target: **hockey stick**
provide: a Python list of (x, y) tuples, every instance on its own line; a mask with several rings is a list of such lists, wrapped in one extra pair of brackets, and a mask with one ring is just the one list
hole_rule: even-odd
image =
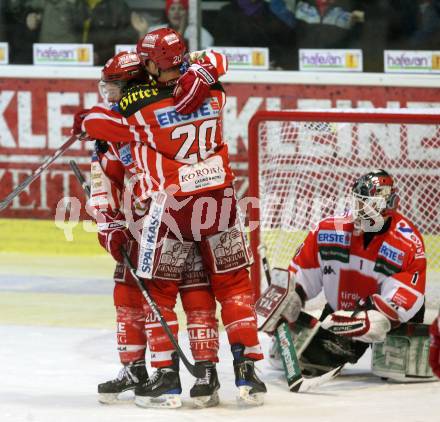
[[(305, 392), (318, 387), (334, 378), (341, 370), (342, 366), (335, 368), (320, 376), (311, 378), (303, 378), (297, 353), (290, 329), (287, 322), (283, 321), (277, 328), (275, 332), (275, 336), (279, 350), (289, 389), (292, 392)], [(268, 260), (263, 250), (265, 248), (259, 247), (259, 254), (268, 285), (271, 285), (271, 274)], [(318, 325), (310, 337), (310, 341), (316, 331), (320, 327)]]
[[(121, 253), (124, 258), (125, 263), (129, 269), (137, 285), (156, 318), (160, 323), (165, 332), (183, 363), (190, 373), (197, 378), (203, 378), (206, 374), (206, 368), (202, 365), (198, 366), (191, 364), (185, 354), (180, 347), (169, 326), (161, 314), (155, 302), (149, 294), (141, 279), (137, 276), (135, 268), (131, 262), (126, 250), (122, 246)], [(75, 161), (71, 160), (69, 163), (77, 179), (81, 185), (87, 197), (90, 198), (90, 189), (81, 171)]]
[(73, 135), (51, 156), (47, 157), (39, 167), (20, 184), (4, 199), (0, 203), (0, 212), (4, 210), (12, 201), (12, 200), (22, 192), (34, 181), (60, 156), (77, 140), (79, 139), (77, 135)]

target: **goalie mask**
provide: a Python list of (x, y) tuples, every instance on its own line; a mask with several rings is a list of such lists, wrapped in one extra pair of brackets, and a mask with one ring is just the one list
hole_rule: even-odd
[[(398, 197), (393, 178), (385, 170), (379, 169), (368, 173), (362, 176), (354, 183), (352, 191), (353, 197), (353, 204), (352, 209), (355, 222), (361, 223), (366, 221), (371, 222), (384, 221), (379, 217), (384, 217), (391, 211), (396, 209), (398, 205)], [(374, 232), (379, 230), (370, 230)]]
[(102, 97), (107, 104), (115, 103), (120, 100), (130, 81), (140, 81), (145, 80), (145, 74), (140, 61), (139, 57), (136, 53), (120, 52), (112, 58), (107, 61), (101, 73), (101, 80), (99, 83), (99, 91)]

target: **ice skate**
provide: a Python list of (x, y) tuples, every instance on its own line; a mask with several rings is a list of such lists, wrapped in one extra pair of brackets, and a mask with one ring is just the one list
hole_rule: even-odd
[(236, 345), (232, 345), (231, 348), (234, 358), (233, 367), (234, 365), (235, 383), (239, 390), (239, 394), (237, 398), (238, 403), (242, 405), (249, 405), (258, 406), (264, 404), (264, 395), (267, 391), (265, 384), (257, 377), (253, 360), (243, 356), (244, 346), (240, 344)]
[(134, 390), (137, 385), (148, 381), (148, 374), (145, 365), (145, 361), (139, 361), (125, 365), (118, 374), (117, 378), (98, 385), (98, 392), (99, 396), (98, 401), (103, 404), (110, 404), (117, 403), (119, 394), (125, 391)]
[(190, 395), (193, 400), (194, 407), (200, 408), (213, 407), (219, 405), (219, 397), (218, 392), (220, 385), (217, 374), (216, 368), (214, 363), (208, 362), (197, 362), (196, 365), (201, 365), (205, 366), (206, 370), (206, 376), (202, 378), (198, 378), (193, 386), (190, 391)]
[(180, 396), (182, 391), (179, 374), (178, 361), (168, 367), (158, 368), (149, 380), (145, 383), (136, 387), (135, 392), (135, 404), (140, 407), (149, 408), (178, 408), (182, 406), (181, 398)]

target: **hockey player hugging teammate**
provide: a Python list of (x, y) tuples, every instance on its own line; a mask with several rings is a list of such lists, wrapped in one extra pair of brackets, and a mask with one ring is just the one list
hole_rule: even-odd
[[(304, 374), (316, 376), (344, 364), (357, 362), (369, 346), (373, 344), (373, 371), (383, 377), (404, 380), (431, 378), (427, 357), (428, 345), (427, 326), (423, 326), (426, 261), (422, 236), (411, 222), (397, 211), (398, 197), (393, 178), (385, 170), (375, 170), (357, 179), (352, 189), (353, 203), (351, 212), (343, 216), (323, 219), (307, 236), (293, 258), (289, 267), (289, 289), (285, 297), (267, 317), (262, 326), (263, 331), (273, 333), (281, 320), (289, 322), (295, 339), (299, 337), (297, 332), (310, 329), (316, 322), (300, 310), (305, 303), (323, 291), (327, 302), (320, 317), (321, 325), (309, 342), (301, 351), (300, 362)], [(417, 365), (413, 363), (415, 353), (422, 353), (423, 359)], [(272, 358), (279, 358), (275, 342), (271, 352)], [(256, 310), (269, 293), (270, 286), (260, 300)], [(388, 359), (391, 352), (396, 359)]]
[[(225, 100), (225, 93), (217, 78), (226, 72), (227, 64), (224, 56), (215, 52), (199, 53), (192, 56), (184, 75), (180, 74), (185, 46), (179, 34), (169, 28), (162, 28), (147, 34), (138, 44), (138, 53), (150, 78), (146, 83), (130, 88), (119, 102), (118, 110), (111, 110), (98, 106), (86, 113), (81, 129), (94, 139), (103, 139), (114, 144), (126, 143), (139, 171), (138, 183), (132, 190), (141, 194), (137, 204), (144, 203), (143, 224), (137, 271), (170, 326), (177, 328), (174, 307), (180, 279), (188, 268), (201, 261), (208, 274), (212, 291), (222, 308), (221, 313), (231, 347), (238, 398), (242, 403), (261, 405), (266, 388), (255, 372), (254, 362), (263, 358), (258, 339), (253, 293), (248, 270), (252, 260), (239, 214), (232, 184), (234, 177), (230, 166), (227, 146), (222, 135), (222, 110)], [(181, 405), (180, 398), (181, 390), (178, 361), (167, 354), (157, 366), (157, 370), (147, 382), (135, 386), (135, 401), (139, 406), (152, 407), (163, 399)], [(198, 380), (190, 393), (193, 398), (201, 397), (212, 398), (220, 387), (215, 370), (216, 357), (207, 362), (195, 362), (207, 368), (206, 377)], [(171, 345), (157, 321), (151, 321), (148, 339), (153, 359), (160, 359), (164, 352), (156, 347), (160, 341), (163, 347)]]

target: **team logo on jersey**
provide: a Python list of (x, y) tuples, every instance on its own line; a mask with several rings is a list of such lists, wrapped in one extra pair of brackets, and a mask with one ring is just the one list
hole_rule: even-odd
[(250, 258), (247, 252), (246, 242), (244, 238), (243, 234), (240, 230), (240, 225), (238, 224), (224, 232), (214, 235), (209, 238), (209, 246), (214, 259), (213, 258), (214, 268), (214, 273), (222, 273), (241, 268), (248, 267), (251, 262)]
[(386, 261), (390, 263), (394, 264), (401, 268), (402, 264), (403, 266), (404, 252), (387, 243), (388, 242), (384, 242), (380, 248), (379, 250), (378, 257), (382, 258)]
[(323, 245), (338, 245), (344, 247), (349, 247), (351, 238), (351, 233), (347, 232), (341, 232), (330, 230), (320, 230), (318, 234), (318, 244)]
[(349, 262), (349, 251), (351, 240), (351, 233), (343, 231), (329, 230), (318, 230), (317, 240), (319, 252), (322, 260), (336, 260), (345, 263)]
[(128, 166), (133, 163), (133, 159), (131, 153), (130, 144), (125, 144), (125, 145), (120, 148), (119, 148), (118, 152), (119, 152), (120, 161), (122, 162), (124, 166)]
[(162, 246), (159, 262), (158, 266), (154, 273), (154, 276), (161, 279), (172, 280), (180, 280), (188, 254), (193, 244), (189, 242), (181, 242), (177, 240), (167, 238)]
[(416, 246), (416, 252), (415, 257), (416, 259), (421, 258), (425, 258), (425, 255), (423, 243), (419, 236), (415, 234), (413, 229), (403, 220), (400, 220), (396, 226), (398, 231), (404, 238), (408, 240)]
[(187, 115), (179, 114), (173, 106), (162, 108), (155, 111), (155, 116), (158, 123), (161, 128), (166, 128), (176, 126), (183, 123), (187, 123), (210, 118), (214, 118), (218, 116), (221, 108), (218, 105), (218, 101), (214, 98), (207, 98), (199, 109)]
[(139, 277), (150, 279), (152, 279), (154, 259), (158, 235), (165, 204), (164, 194), (155, 194), (151, 203), (149, 212), (144, 220), (140, 245), (138, 261), (138, 267), (136, 273)]
[(144, 104), (146, 100), (159, 95), (159, 90), (154, 87), (155, 83), (149, 84), (143, 84), (136, 87), (130, 90), (123, 96), (119, 102), (119, 106), (122, 112), (133, 109), (138, 110), (140, 106), (135, 104), (139, 103), (141, 107), (143, 103)]

